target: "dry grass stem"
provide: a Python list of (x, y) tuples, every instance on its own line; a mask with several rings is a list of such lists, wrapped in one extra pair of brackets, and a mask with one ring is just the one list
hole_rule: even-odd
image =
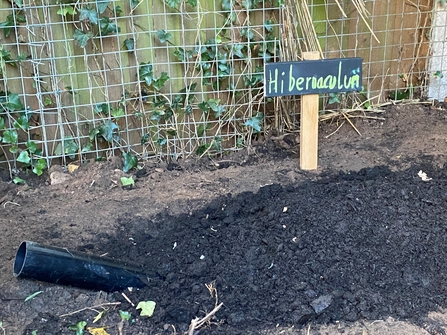
[(98, 308), (102, 308), (105, 306), (116, 306), (121, 304), (121, 302), (114, 302), (110, 303), (104, 303), (89, 307), (86, 307), (69, 313), (58, 316), (61, 318), (73, 315), (81, 312), (87, 310), (94, 310)]
[(121, 294), (127, 302), (129, 302), (134, 308), (135, 306), (135, 304), (128, 298), (126, 294), (122, 292)]
[(358, 134), (360, 136), (362, 136), (358, 129), (355, 126), (351, 121), (347, 115), (346, 113), (342, 112), (341, 113), (341, 114), (348, 122)]
[(324, 137), (326, 138), (326, 139), (330, 137), (339, 131), (341, 128), (345, 123), (345, 121), (343, 121), (337, 128), (335, 131), (330, 134)]

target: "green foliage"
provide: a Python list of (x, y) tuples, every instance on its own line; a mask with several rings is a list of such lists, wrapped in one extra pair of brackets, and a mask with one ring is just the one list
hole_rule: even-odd
[(122, 177), (120, 178), (122, 185), (122, 186), (126, 187), (130, 187), (135, 185), (135, 182), (132, 176), (130, 177)]
[(84, 48), (87, 44), (88, 41), (93, 37), (93, 33), (91, 32), (85, 32), (79, 29), (76, 29), (74, 34), (73, 37), (76, 42), (77, 40), (78, 45), (82, 48)]
[(103, 14), (107, 8), (110, 2), (110, 0), (96, 0), (96, 6), (99, 13), (99, 14)]
[(171, 40), (173, 36), (168, 32), (167, 32), (164, 30), (158, 30), (156, 34), (157, 37), (161, 43), (165, 43), (170, 41)]
[(72, 5), (63, 5), (57, 12), (57, 14), (64, 16), (68, 15), (66, 14), (72, 15), (76, 15), (77, 13), (75, 9)]
[[(438, 70), (439, 71), (437, 71), (434, 73), (433, 74), (434, 77), (440, 79), (442, 79), (444, 77), (443, 72)], [(444, 0), (446, 1), (447, 1), (447, 0)]]
[(63, 141), (59, 143), (55, 149), (54, 154), (56, 155), (63, 156), (67, 155), (71, 159), (75, 159), (75, 155), (77, 154), (79, 150), (79, 146), (78, 145), (72, 137), (65, 137)]
[(255, 133), (257, 133), (261, 131), (261, 122), (262, 122), (264, 118), (263, 114), (258, 112), (257, 115), (251, 118), (244, 123), (245, 126), (250, 127), (252, 128)]
[(26, 302), (32, 299), (38, 295), (44, 292), (42, 291), (37, 291), (32, 294), (26, 297), (24, 301)]
[(5, 37), (9, 37), (12, 28), (16, 26), (17, 26), (18, 23), (25, 23), (26, 21), (26, 17), (19, 11), (17, 11), (13, 14), (11, 14), (7, 15), (6, 20), (2, 22), (0, 22), (0, 28), (4, 30)]
[(102, 17), (100, 20), (100, 32), (101, 36), (104, 36), (120, 32), (120, 28), (113, 22), (110, 21), (110, 18), (106, 17)]
[(119, 310), (119, 314), (122, 320), (129, 321), (131, 318), (131, 313), (130, 313), (126, 311)]
[(143, 301), (139, 302), (136, 308), (137, 309), (141, 309), (140, 314), (140, 316), (146, 316), (151, 317), (153, 314), (156, 304), (154, 301)]
[(88, 5), (87, 6), (80, 9), (79, 20), (84, 22), (89, 23), (96, 25), (99, 23), (99, 17), (98, 13), (95, 9)]
[(139, 72), (139, 76), (140, 80), (144, 82), (147, 86), (147, 87), (152, 89), (156, 91), (159, 91), (170, 78), (169, 77), (166, 72), (162, 72), (160, 76), (161, 77), (155, 77), (152, 64), (144, 62), (140, 64)]
[(126, 173), (132, 169), (132, 168), (136, 168), (138, 164), (138, 158), (130, 152), (126, 152), (128, 153), (123, 153), (124, 162), (123, 171)]
[(132, 52), (134, 51), (135, 47), (135, 40), (132, 38), (127, 38), (129, 39), (125, 39), (123, 43), (125, 48), (129, 51)]
[(259, 4), (262, 4), (263, 2), (263, 0), (243, 0), (242, 3), (242, 7), (248, 9), (254, 9), (258, 8)]
[(84, 330), (87, 324), (88, 323), (84, 321), (80, 321), (75, 325), (69, 326), (69, 329), (75, 331), (76, 333), (76, 335), (82, 335), (84, 334)]

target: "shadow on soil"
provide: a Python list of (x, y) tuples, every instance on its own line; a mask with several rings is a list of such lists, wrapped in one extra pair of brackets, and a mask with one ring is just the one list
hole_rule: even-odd
[[(124, 259), (130, 259), (135, 263), (158, 271), (164, 280), (155, 281), (146, 289), (132, 293), (132, 301), (151, 300), (158, 302), (153, 318), (141, 322), (140, 327), (153, 327), (157, 332), (171, 333), (174, 325), (177, 331), (185, 331), (193, 317), (203, 316), (213, 308), (216, 300), (225, 304), (213, 320), (217, 323), (199, 334), (254, 334), (276, 325), (298, 327), (308, 323), (383, 319), (389, 316), (419, 323), (428, 312), (447, 306), (447, 274), (444, 263), (447, 258), (447, 181), (445, 170), (426, 165), (422, 168), (432, 180), (424, 181), (417, 175), (421, 167), (394, 173), (383, 167), (362, 170), (357, 173), (328, 174), (319, 181), (305, 182), (296, 187), (285, 187), (275, 184), (262, 187), (258, 193), (228, 194), (185, 216), (174, 217), (160, 214), (155, 217), (143, 217), (137, 213), (125, 212), (117, 220), (121, 230), (99, 248), (109, 251), (109, 256)], [(205, 285), (212, 283), (217, 290), (218, 297), (212, 296)], [(124, 309), (129, 306), (121, 296), (116, 294)]]

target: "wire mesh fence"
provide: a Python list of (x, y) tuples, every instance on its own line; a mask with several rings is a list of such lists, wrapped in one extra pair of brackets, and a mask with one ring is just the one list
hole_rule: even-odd
[[(301, 51), (319, 50), (322, 58), (349, 57), (363, 57), (364, 89), (360, 94), (323, 96), (321, 109), (338, 108), (347, 103), (365, 109), (389, 99), (395, 100), (427, 95), (429, 79), (440, 79), (445, 67), (429, 61), (433, 9), (440, 7), (431, 0), (417, 0), (401, 2), (349, 0), (243, 0), (143, 0), (110, 1), (104, 0), (78, 2), (46, 0), (15, 0), (1, 4), (0, 19), (2, 88), (0, 95), (0, 134), (1, 140), (0, 163), (7, 163), (12, 171), (22, 165), (29, 166), (38, 174), (55, 160), (64, 164), (72, 160), (103, 159), (113, 155), (123, 155), (126, 169), (134, 167), (139, 159), (154, 157), (174, 158), (235, 150), (249, 144), (253, 134), (278, 129), (282, 131), (297, 131), (299, 99), (266, 99), (263, 94), (263, 63), (282, 60), (300, 60)], [(446, 27), (442, 20), (435, 25)], [(442, 59), (445, 50), (438, 57)]]

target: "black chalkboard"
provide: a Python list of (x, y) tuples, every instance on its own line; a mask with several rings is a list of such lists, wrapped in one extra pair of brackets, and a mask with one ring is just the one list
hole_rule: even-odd
[(339, 59), (309, 60), (304, 61), (288, 62), (266, 63), (264, 70), (265, 96), (268, 97), (293, 95), (316, 94), (322, 93), (360, 91), (362, 86), (362, 58), (341, 58)]

